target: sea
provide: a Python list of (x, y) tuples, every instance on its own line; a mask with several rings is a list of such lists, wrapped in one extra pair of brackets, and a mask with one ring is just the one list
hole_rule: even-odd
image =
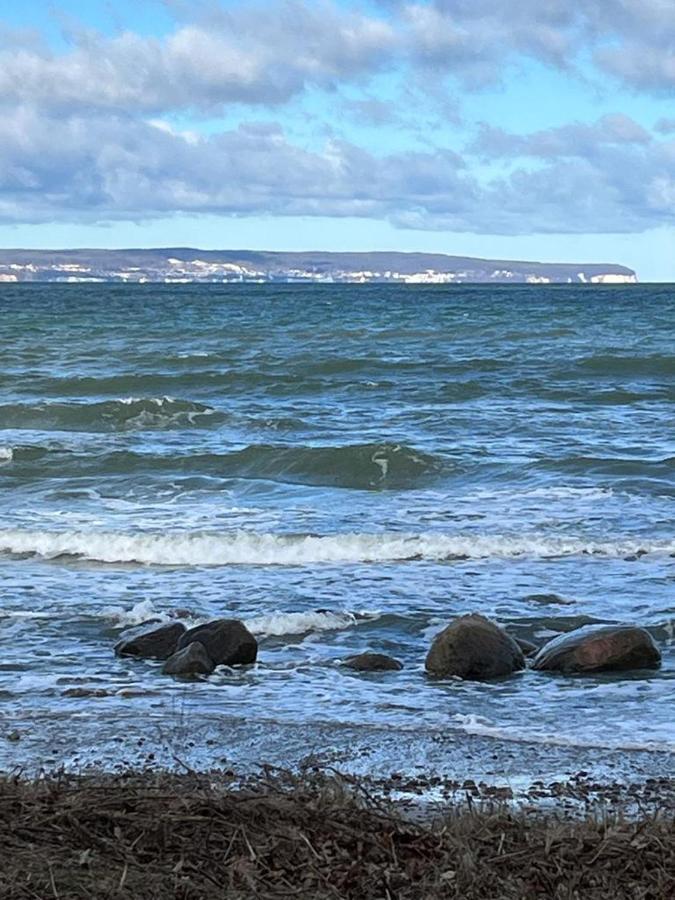
[[(663, 285), (600, 286), (240, 284), (226, 285), (4, 284), (0, 291), (0, 768), (124, 764), (132, 746), (145, 760), (176, 759), (209, 768), (233, 759), (283, 763), (285, 749), (311, 754), (382, 745), (400, 749), (402, 767), (422, 744), (460, 749), (471, 736), (529, 748), (535, 755), (556, 747), (643, 752), (664, 761), (675, 749), (675, 286)], [(661, 670), (579, 677), (527, 671), (488, 683), (428, 679), (423, 662), (434, 635), (456, 616), (478, 611), (535, 645), (587, 623), (632, 623), (648, 628), (664, 654)], [(259, 640), (259, 662), (189, 682), (164, 676), (159, 663), (115, 657), (114, 642), (131, 625), (177, 618), (190, 625), (221, 617), (242, 619)], [(363, 650), (390, 654), (404, 665), (400, 672), (358, 674), (340, 661)]]

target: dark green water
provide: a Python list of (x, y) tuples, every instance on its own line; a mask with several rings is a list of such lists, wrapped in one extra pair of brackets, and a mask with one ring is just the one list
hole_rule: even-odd
[[(669, 286), (602, 287), (174, 286), (2, 286), (0, 303), (0, 715), (2, 723), (76, 722), (94, 743), (98, 723), (157, 722), (174, 716), (177, 702), (196, 716), (226, 716), (241, 722), (318, 723), (494, 735), (565, 744), (675, 749), (673, 620), (675, 615), (675, 289)], [(528, 672), (494, 684), (428, 683), (422, 662), (431, 637), (450, 617), (473, 609), (491, 616), (537, 642), (586, 621), (634, 621), (651, 629), (665, 656), (661, 672), (572, 680)], [(188, 687), (161, 677), (154, 665), (114, 659), (111, 646), (123, 625), (169, 614), (180, 606), (195, 618), (241, 616), (261, 638), (260, 662), (252, 672), (222, 672)], [(394, 654), (406, 664), (401, 674), (358, 677), (341, 672), (336, 660), (365, 648)], [(108, 691), (86, 701), (66, 695), (74, 686)], [(0, 747), (0, 765), (6, 765), (15, 749)]]

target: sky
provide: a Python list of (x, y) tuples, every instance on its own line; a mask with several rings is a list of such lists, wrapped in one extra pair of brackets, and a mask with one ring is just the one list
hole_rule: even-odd
[(288, 250), (403, 250), (543, 261), (621, 263), (635, 268), (642, 281), (675, 281), (675, 0), (284, 0), (0, 0), (0, 247), (183, 247)]

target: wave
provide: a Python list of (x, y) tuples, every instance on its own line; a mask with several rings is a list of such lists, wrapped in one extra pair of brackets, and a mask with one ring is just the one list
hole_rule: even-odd
[[(86, 397), (137, 395), (145, 392), (174, 395), (180, 393), (199, 391), (217, 391), (222, 394), (233, 394), (249, 396), (253, 392), (295, 396), (301, 393), (322, 394), (332, 390), (333, 380), (329, 377), (307, 377), (304, 373), (278, 369), (276, 362), (265, 369), (262, 362), (254, 368), (215, 370), (193, 369), (176, 373), (139, 371), (99, 376), (36, 377), (31, 379), (31, 389), (42, 396), (55, 398), (75, 396)], [(10, 384), (16, 380), (13, 375)]]
[(22, 430), (108, 432), (136, 430), (196, 427), (204, 427), (213, 424), (211, 417), (218, 417), (216, 410), (204, 404), (165, 396), (158, 398), (129, 398), (89, 403), (83, 402), (61, 402), (7, 405), (0, 407), (0, 419), (4, 428)]
[[(269, 614), (245, 620), (246, 627), (255, 635), (268, 637), (290, 635), (299, 635), (312, 632), (343, 630), (358, 624), (359, 618), (353, 613), (341, 611), (318, 611), (285, 613), (276, 611)], [(371, 614), (367, 618), (373, 618), (375, 614)]]
[[(36, 467), (27, 467), (17, 473), (33, 476), (49, 474), (50, 466), (60, 477), (90, 475), (113, 475), (151, 472), (180, 473), (276, 481), (284, 483), (368, 490), (413, 488), (452, 468), (451, 462), (394, 442), (321, 447), (256, 444), (226, 453), (208, 453), (164, 456), (132, 451), (117, 451), (101, 455), (72, 454), (62, 451), (41, 449), (49, 456)], [(34, 461), (36, 448), (23, 448), (21, 453), (15, 453), (16, 463)]]
[[(352, 627), (365, 619), (370, 620), (377, 617), (377, 612), (355, 613), (339, 610), (334, 611), (322, 610), (303, 612), (283, 612), (278, 610), (267, 614), (244, 620), (247, 627), (252, 633), (260, 637), (273, 637), (289, 635), (300, 635), (312, 632), (343, 630)], [(101, 615), (117, 628), (136, 626), (148, 622), (161, 622), (176, 621), (176, 616), (164, 611), (158, 611), (150, 600), (143, 600), (128, 608), (108, 606), (101, 610)], [(181, 619), (186, 625), (191, 626), (208, 621), (208, 619), (194, 615), (181, 615)]]
[(504, 741), (519, 743), (538, 744), (549, 746), (598, 749), (671, 753), (675, 752), (675, 741), (660, 739), (635, 741), (623, 739), (613, 739), (599, 735), (595, 737), (582, 737), (577, 734), (549, 733), (538, 729), (523, 729), (498, 726), (484, 717), (474, 714), (455, 714), (453, 718), (457, 728), (467, 734), (488, 737)]
[(653, 478), (663, 476), (670, 476), (675, 470), (675, 456), (659, 458), (631, 457), (600, 457), (577, 455), (557, 458), (542, 459), (534, 464), (538, 469), (564, 472), (568, 474), (598, 475), (623, 477), (632, 476), (640, 476)]
[(614, 376), (629, 376), (634, 377), (645, 376), (649, 378), (675, 375), (675, 355), (669, 354), (654, 354), (643, 356), (625, 356), (610, 354), (599, 354), (579, 361), (577, 365), (579, 370), (597, 375)]
[(627, 537), (612, 541), (596, 542), (581, 538), (559, 538), (530, 535), (485, 535), (409, 534), (389, 533), (377, 534), (289, 535), (240, 531), (221, 533), (201, 532), (142, 533), (0, 529), (0, 554), (48, 559), (73, 558), (111, 564), (128, 563), (155, 566), (210, 566), (245, 565), (298, 566), (335, 563), (344, 564), (414, 561), (459, 561), (470, 559), (556, 558), (586, 555), (594, 557), (618, 558), (643, 552), (661, 555), (675, 553), (675, 540), (643, 541)]

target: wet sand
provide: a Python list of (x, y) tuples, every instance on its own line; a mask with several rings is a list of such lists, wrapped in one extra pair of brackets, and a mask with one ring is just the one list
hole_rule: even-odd
[(152, 770), (182, 772), (219, 771), (238, 781), (256, 775), (264, 767), (302, 773), (338, 773), (367, 781), (378, 793), (433, 810), (459, 798), (499, 798), (541, 808), (584, 809), (596, 805), (675, 810), (675, 761), (673, 753), (546, 745), (451, 732), (396, 730), (328, 725), (298, 726), (268, 722), (251, 723), (226, 717), (181, 720), (128, 718), (108, 725), (98, 717), (95, 722), (71, 716), (20, 722), (13, 719), (11, 729), (3, 722), (0, 731), (0, 772), (21, 771), (25, 777), (56, 770), (74, 773)]

